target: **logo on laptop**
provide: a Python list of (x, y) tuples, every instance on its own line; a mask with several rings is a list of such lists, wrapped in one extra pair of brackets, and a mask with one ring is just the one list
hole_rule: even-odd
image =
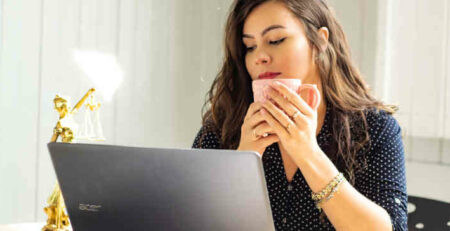
[(101, 207), (101, 205), (95, 205), (83, 204), (79, 204), (79, 210), (83, 211), (98, 212)]

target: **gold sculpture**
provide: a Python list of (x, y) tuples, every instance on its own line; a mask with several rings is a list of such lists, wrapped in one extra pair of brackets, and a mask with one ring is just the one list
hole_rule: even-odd
[[(63, 120), (70, 116), (74, 115), (84, 103), (86, 100), (95, 90), (94, 88), (91, 88), (74, 107), (72, 110), (69, 108), (67, 100), (66, 100), (58, 95), (54, 98), (54, 105), (59, 114), (59, 119), (53, 131), (53, 135), (50, 142), (57, 142), (58, 137), (61, 136), (61, 141), (67, 143), (73, 142), (74, 137), (74, 132), (70, 125), (64, 124)], [(60, 189), (59, 184), (57, 183), (51, 195), (48, 199), (48, 206), (44, 208), (44, 212), (48, 215), (47, 223), (42, 229), (42, 231), (67, 231), (70, 224), (69, 219), (65, 211), (65, 206), (63, 198)], [(92, 107), (90, 104), (88, 107)]]

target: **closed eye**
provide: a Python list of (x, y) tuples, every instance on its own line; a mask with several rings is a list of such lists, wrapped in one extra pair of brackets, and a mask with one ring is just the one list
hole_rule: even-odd
[(247, 52), (250, 52), (254, 50), (255, 48), (255, 46), (251, 47), (248, 47), (246, 48)]
[(284, 38), (274, 41), (273, 41), (268, 42), (272, 45), (277, 45), (283, 42), (286, 38)]
[[(272, 45), (278, 45), (283, 42), (286, 38), (284, 38), (274, 41), (269, 41), (269, 44)], [(249, 52), (253, 51), (255, 48), (255, 46), (251, 47), (246, 47), (246, 51)]]

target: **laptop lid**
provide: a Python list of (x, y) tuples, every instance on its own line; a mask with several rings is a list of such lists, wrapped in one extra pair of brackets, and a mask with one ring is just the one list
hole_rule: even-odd
[(272, 217), (261, 158), (256, 152), (245, 152), (230, 150), (204, 149), (173, 149), (132, 147), (108, 145), (57, 143), (49, 143), (48, 147), (74, 231), (81, 230), (275, 230)]

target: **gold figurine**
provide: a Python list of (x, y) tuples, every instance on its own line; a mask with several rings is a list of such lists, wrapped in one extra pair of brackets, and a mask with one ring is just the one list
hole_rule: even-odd
[[(67, 143), (73, 142), (74, 136), (74, 129), (70, 126), (74, 126), (74, 124), (68, 123), (64, 123), (64, 119), (65, 120), (69, 119), (70, 122), (71, 118), (85, 102), (85, 101), (95, 90), (94, 88), (91, 88), (74, 107), (72, 111), (68, 105), (68, 101), (58, 95), (54, 98), (54, 105), (59, 114), (59, 119), (53, 131), (51, 142), (56, 142), (59, 136), (61, 136), (61, 141)], [(65, 206), (63, 198), (60, 189), (59, 184), (56, 184), (54, 189), (51, 195), (48, 199), (48, 206), (44, 208), (44, 212), (48, 215), (47, 223), (42, 229), (42, 231), (67, 231), (70, 224), (69, 219), (65, 211)]]

